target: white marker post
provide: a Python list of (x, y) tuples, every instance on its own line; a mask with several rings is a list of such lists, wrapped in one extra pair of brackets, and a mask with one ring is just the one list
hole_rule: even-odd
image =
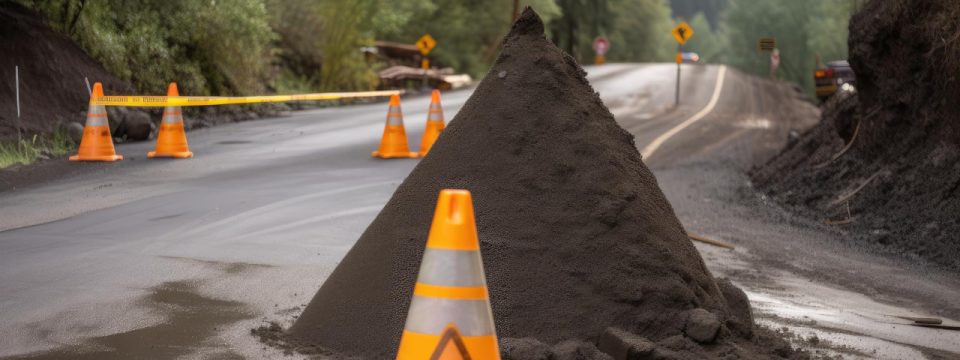
[(15, 94), (17, 110), (17, 118), (18, 128), (17, 126), (18, 134), (18, 143), (22, 142), (22, 128), (21, 115), (19, 93), (19, 67), (15, 65)]

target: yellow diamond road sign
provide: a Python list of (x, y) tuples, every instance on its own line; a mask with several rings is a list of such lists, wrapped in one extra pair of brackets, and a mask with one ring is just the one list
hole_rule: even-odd
[(682, 22), (672, 30), (672, 34), (677, 42), (682, 45), (694, 35), (694, 30), (687, 22)]
[(416, 47), (420, 50), (421, 54), (425, 55), (429, 54), (431, 50), (435, 47), (437, 43), (435, 39), (429, 34), (424, 34), (416, 43)]

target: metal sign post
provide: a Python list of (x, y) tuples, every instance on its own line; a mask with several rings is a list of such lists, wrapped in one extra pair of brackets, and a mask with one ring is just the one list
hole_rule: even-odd
[(675, 60), (677, 64), (677, 77), (675, 95), (675, 107), (679, 106), (680, 95), (681, 65), (683, 58), (682, 49), (682, 45), (694, 35), (694, 29), (685, 22), (681, 22), (671, 32), (674, 38), (678, 43), (677, 51)]
[(675, 60), (677, 65), (677, 72), (675, 92), (675, 107), (679, 107), (680, 95), (681, 72), (682, 54), (682, 45), (678, 44), (677, 48), (677, 52)]

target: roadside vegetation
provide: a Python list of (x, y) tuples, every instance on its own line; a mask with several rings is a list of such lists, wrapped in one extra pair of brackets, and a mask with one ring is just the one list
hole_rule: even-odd
[(73, 151), (77, 147), (65, 131), (56, 131), (50, 134), (34, 135), (26, 139), (13, 139), (0, 141), (0, 169), (19, 164), (24, 165), (28, 165), (39, 159), (56, 157), (65, 155)]
[[(162, 93), (168, 81), (177, 80), (185, 94), (224, 95), (370, 89), (377, 85), (376, 71), (384, 65), (365, 58), (361, 49), (381, 40), (412, 44), (424, 33), (431, 33), (440, 43), (431, 55), (433, 62), (476, 77), (482, 76), (495, 57), (499, 42), (510, 26), (514, 4), (512, 0), (465, 1), (453, 0), (219, 0), (214, 2), (187, 0), (16, 0), (44, 14), (51, 25), (74, 40), (121, 79), (132, 82), (142, 93)], [(625, 62), (671, 61), (677, 46), (668, 33), (679, 19), (689, 21), (697, 33), (684, 49), (697, 52), (706, 63), (726, 63), (744, 71), (763, 76), (768, 74), (769, 54), (756, 51), (758, 37), (777, 37), (782, 59), (779, 77), (812, 91), (811, 74), (818, 60), (846, 59), (847, 19), (865, 0), (760, 1), (732, 0), (523, 0), (519, 6), (531, 5), (544, 17), (549, 38), (583, 63), (593, 63), (592, 39), (607, 36), (613, 44), (607, 60)]]
[[(44, 15), (50, 25), (71, 38), (119, 78), (130, 82), (142, 93), (162, 93), (168, 81), (176, 80), (184, 93), (203, 95), (228, 95), (262, 93), (370, 89), (377, 85), (376, 71), (384, 65), (366, 59), (361, 49), (381, 40), (412, 44), (423, 34), (431, 33), (440, 44), (431, 55), (433, 62), (476, 77), (482, 75), (494, 59), (500, 40), (511, 24), (514, 4), (512, 0), (467, 1), (451, 0), (220, 0), (215, 2), (187, 0), (156, 1), (152, 0), (16, 0)], [(588, 63), (593, 57), (590, 42), (601, 33), (616, 41), (618, 51), (610, 54), (616, 61), (653, 61), (670, 59), (669, 38), (661, 36), (671, 25), (669, 3), (665, 0), (523, 0), (519, 6), (533, 5), (548, 24), (548, 33), (569, 52)]]

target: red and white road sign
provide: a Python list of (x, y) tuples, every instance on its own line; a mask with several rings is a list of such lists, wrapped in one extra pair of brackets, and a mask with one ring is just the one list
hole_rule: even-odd
[(605, 55), (608, 51), (610, 47), (610, 42), (606, 37), (600, 36), (595, 39), (593, 43), (593, 49), (595, 50), (596, 54), (601, 56)]

